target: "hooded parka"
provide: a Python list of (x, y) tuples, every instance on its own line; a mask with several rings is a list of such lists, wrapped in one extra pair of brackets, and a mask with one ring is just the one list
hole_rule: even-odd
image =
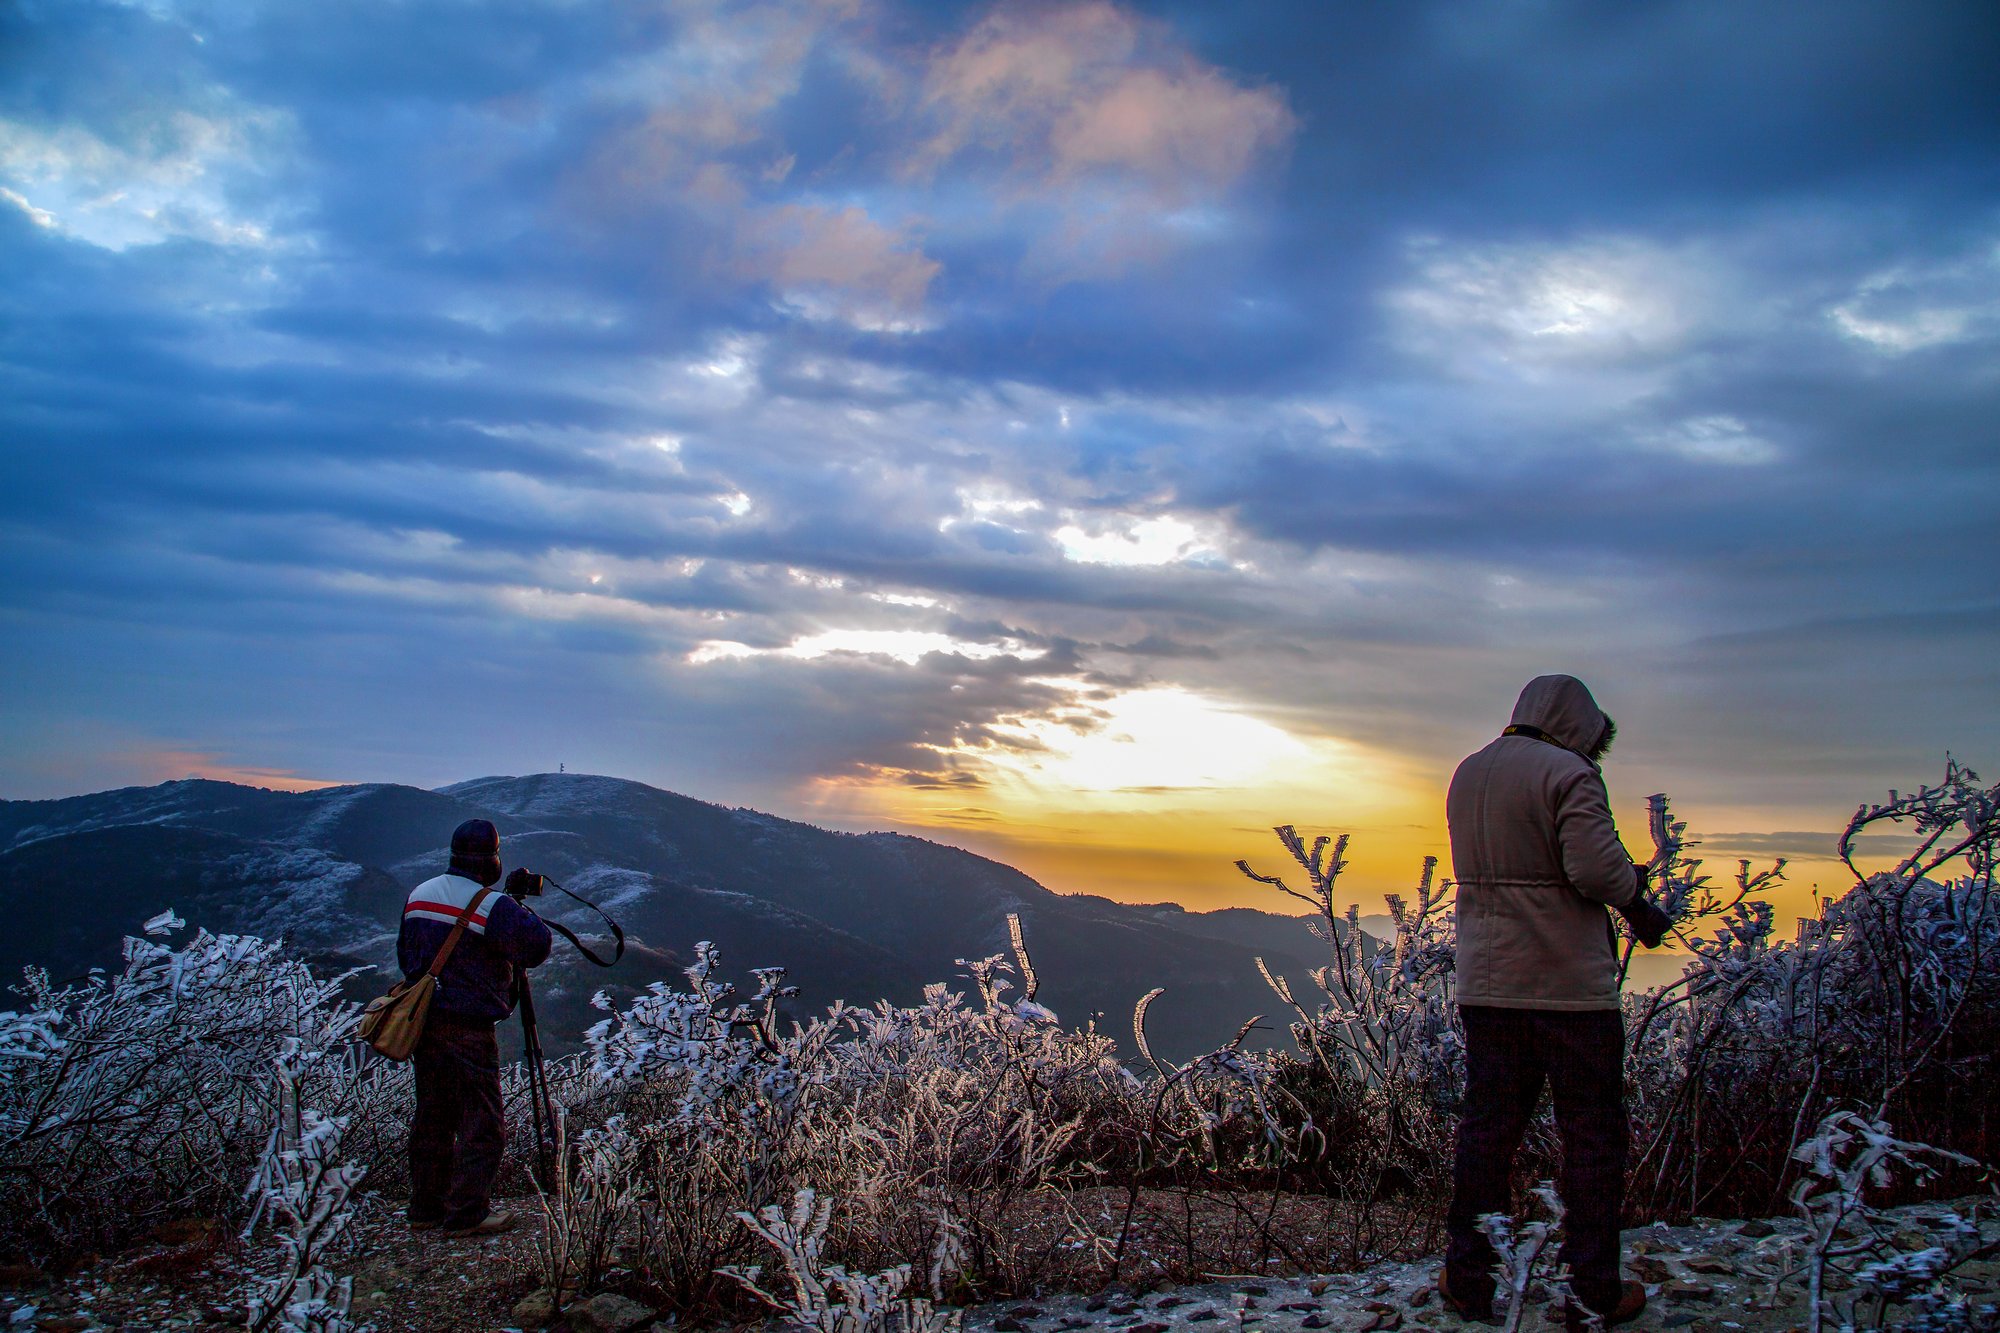
[(1609, 721), (1582, 683), (1569, 675), (1549, 675), (1533, 679), (1521, 693), (1511, 721), (1546, 736), (1503, 735), (1461, 763), (1449, 787), (1447, 812), (1457, 892), (1457, 998), (1460, 1004), (1547, 1010), (1617, 1010), (1620, 1004), (1614, 939), (1606, 908), (1627, 906), (1638, 892), (1633, 863), (1619, 840), (1599, 767), (1585, 755), (1604, 737)]

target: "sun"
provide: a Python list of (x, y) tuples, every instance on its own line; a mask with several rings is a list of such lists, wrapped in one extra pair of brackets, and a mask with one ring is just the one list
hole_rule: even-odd
[(1006, 777), (1068, 797), (1115, 801), (1119, 796), (1152, 795), (1179, 789), (1214, 790), (1241, 786), (1264, 775), (1313, 761), (1314, 749), (1278, 726), (1183, 687), (1161, 687), (1124, 692), (1098, 704), (1003, 723), (993, 728), (1001, 739), (960, 753), (979, 760), (999, 778)]

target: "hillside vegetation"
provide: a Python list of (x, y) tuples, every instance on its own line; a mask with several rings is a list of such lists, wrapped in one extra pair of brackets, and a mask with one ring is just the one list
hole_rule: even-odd
[[(1241, 871), (1316, 910), (1321, 957), (1309, 972), (1263, 960), (1261, 985), (1289, 1040), (1278, 1050), (1253, 1050), (1249, 1012), (1234, 1038), (1190, 1060), (1167, 1059), (1147, 1039), (1156, 990), (1132, 1014), (1134, 1060), (1091, 1024), (1064, 1025), (1046, 1004), (1044, 940), (1015, 915), (1008, 944), (908, 1003), (835, 1004), (789, 1020), (780, 1005), (799, 1002), (781, 969), (756, 969), (740, 993), (713, 945), (697, 946), (682, 983), (596, 998), (599, 1018), (549, 1074), (558, 1111), (555, 1173), (541, 1197), (540, 1278), (561, 1304), (609, 1285), (697, 1321), (772, 1305), (820, 1329), (942, 1325), (942, 1307), (995, 1296), (1224, 1272), (1325, 1271), (1434, 1250), (1439, 1234), (1461, 1060), (1453, 1007), (1451, 890), (1427, 861), (1410, 895), (1388, 899), (1394, 939), (1372, 948), (1353, 909), (1335, 909), (1346, 841), (1280, 829), (1284, 869)], [(1917, 1189), (1969, 1189), (1992, 1161), (2000, 1011), (2000, 908), (1993, 897), (2000, 791), (1953, 763), (1941, 783), (1856, 811), (1841, 844), (1884, 821), (1915, 829), (1919, 848), (1894, 869), (1864, 875), (1791, 938), (1780, 938), (1766, 897), (1783, 865), (1711, 877), (1660, 797), (1651, 809), (1657, 883), (1693, 958), (1679, 982), (1626, 997), (1634, 1218), (1800, 1212), (1812, 1225), (1796, 1271), (1818, 1317), (1971, 1329), (1983, 1315), (1939, 1295), (1941, 1275), (1966, 1255), (1936, 1247), (1920, 1263), (1888, 1262), (1852, 1238), (1868, 1207)], [(360, 1189), (399, 1192), (410, 1075), (358, 1052), (338, 984), (269, 941), (194, 931), (167, 913), (126, 943), (123, 969), (59, 986), (31, 968), (21, 1010), (0, 1016), (0, 1249), (42, 1260), (113, 1246), (171, 1216), (229, 1217), (272, 1256), (248, 1300), (253, 1328), (346, 1328), (342, 1235)], [(514, 1184), (524, 1190), (534, 1147), (520, 1068), (509, 1071)], [(1554, 1175), (1547, 1121), (1531, 1137), (1525, 1183)]]

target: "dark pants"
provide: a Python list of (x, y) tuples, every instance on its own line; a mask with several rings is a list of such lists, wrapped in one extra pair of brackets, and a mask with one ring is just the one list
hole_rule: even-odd
[(1546, 1081), (1550, 1085), (1564, 1157), (1557, 1189), (1566, 1209), (1565, 1240), (1559, 1260), (1569, 1265), (1573, 1292), (1587, 1305), (1604, 1312), (1615, 1307), (1619, 1292), (1620, 1230), (1628, 1133), (1623, 1097), (1623, 1022), (1619, 1011), (1552, 1011), (1461, 1005), (1467, 1050), (1467, 1081), (1454, 1161), (1454, 1195), (1447, 1217), (1446, 1276), (1456, 1297), (1484, 1301), (1494, 1290), (1495, 1253), (1474, 1219), (1485, 1213), (1512, 1213), (1510, 1186), (1514, 1158)]
[(447, 1227), (470, 1227), (485, 1219), (506, 1141), (494, 1024), (476, 1020), (459, 1020), (434, 1012), (429, 1015), (413, 1056), (416, 1104), (409, 1144), (411, 1192), (407, 1215), (412, 1222), (438, 1223)]

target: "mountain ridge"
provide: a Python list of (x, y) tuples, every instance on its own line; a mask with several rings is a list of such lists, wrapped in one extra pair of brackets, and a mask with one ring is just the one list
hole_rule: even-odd
[[(895, 832), (844, 833), (599, 774), (482, 776), (431, 790), (369, 782), (291, 793), (199, 778), (42, 801), (0, 801), (0, 886), (43, 903), (0, 943), (0, 976), (40, 963), (59, 976), (116, 963), (118, 939), (169, 905), (195, 925), (244, 933), (286, 933), (308, 958), (327, 967), (392, 969), (395, 926), (403, 892), (446, 866), (449, 831), (465, 818), (490, 817), (501, 829), (506, 864), (529, 866), (619, 914), (632, 943), (625, 962), (605, 973), (584, 965), (561, 941), (552, 962), (534, 973), (545, 1040), (552, 1050), (571, 1049), (595, 1013), (588, 998), (602, 986), (615, 1001), (659, 979), (674, 985), (696, 939), (714, 940), (732, 977), (760, 965), (786, 965), (806, 1010), (837, 1000), (914, 1002), (929, 981), (964, 985), (958, 959), (1008, 951), (1006, 916), (1018, 913), (1043, 986), (1039, 997), (1072, 1025), (1099, 1015), (1106, 1031), (1124, 1037), (1133, 1003), (1154, 985), (1168, 988), (1148, 1020), (1156, 1048), (1185, 1056), (1227, 1039), (1246, 1016), (1271, 1007), (1252, 954), (1265, 953), (1278, 971), (1308, 969), (1322, 950), (1298, 918), (1229, 908), (1228, 930), (1173, 905), (1130, 906), (1092, 895), (1059, 895), (1017, 869), (946, 844)], [(581, 933), (602, 930), (596, 918), (553, 894), (533, 905)], [(379, 976), (355, 982), (360, 994), (380, 989)], [(64, 911), (81, 898), (91, 911)]]

